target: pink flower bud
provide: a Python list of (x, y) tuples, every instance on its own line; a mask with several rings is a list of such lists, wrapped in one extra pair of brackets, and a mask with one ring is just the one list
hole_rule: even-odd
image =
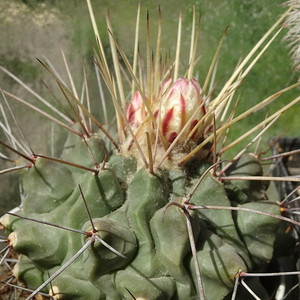
[(145, 112), (143, 108), (143, 101), (142, 97), (138, 91), (136, 91), (134, 96), (129, 105), (127, 109), (127, 119), (130, 125), (133, 126), (139, 126), (143, 119), (145, 115)]
[[(168, 143), (172, 143), (181, 131), (188, 121), (190, 121), (189, 128), (184, 131), (181, 136), (180, 141), (186, 140), (193, 129), (204, 115), (205, 113), (205, 109), (204, 104), (192, 121), (189, 120), (202, 103), (200, 86), (197, 80), (193, 79), (190, 81), (182, 77), (172, 84), (170, 79), (163, 84), (163, 90), (161, 102), (161, 120), (160, 124), (162, 133)], [(203, 132), (203, 128), (198, 128), (193, 134), (191, 138), (192, 140), (197, 141)]]

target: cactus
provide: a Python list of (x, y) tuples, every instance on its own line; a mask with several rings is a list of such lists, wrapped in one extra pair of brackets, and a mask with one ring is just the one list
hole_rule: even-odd
[[(178, 77), (180, 45), (177, 49), (178, 54), (170, 67), (160, 63), (159, 52), (153, 63), (149, 49), (145, 82), (139, 81), (136, 68), (131, 65), (114, 37), (109, 17), (107, 21), (117, 83), (109, 71), (100, 40), (98, 40), (99, 52), (95, 53), (99, 70), (112, 96), (117, 118), (118, 137), (97, 122), (90, 112), (60, 80), (50, 68), (42, 63), (58, 83), (70, 106), (75, 122), (71, 125), (60, 158), (33, 153), (26, 154), (5, 143), (0, 143), (21, 156), (15, 162), (20, 175), (25, 197), (18, 213), (9, 212), (2, 217), (1, 224), (9, 234), (6, 240), (8, 247), (21, 254), (14, 268), (15, 277), (33, 291), (27, 300), (41, 292), (55, 299), (208, 299), (252, 299), (251, 293), (262, 299), (269, 297), (266, 287), (257, 279), (248, 274), (264, 272), (271, 261), (281, 254), (273, 249), (278, 245), (283, 220), (298, 223), (282, 216), (283, 206), (267, 198), (266, 193), (268, 177), (264, 177), (259, 155), (243, 149), (230, 163), (222, 158), (227, 148), (217, 146), (231, 126), (296, 85), (277, 92), (240, 116), (223, 116), (237, 87), (241, 84), (249, 70), (242, 72), (247, 63), (255, 61), (262, 53), (256, 56), (251, 52), (236, 69), (222, 90), (213, 98), (207, 84), (211, 79), (211, 71), (202, 87), (194, 77), (196, 33), (192, 38), (189, 65), (186, 77)], [(132, 82), (131, 101), (125, 100), (117, 51), (122, 58)], [(282, 112), (300, 100), (296, 99), (263, 121), (256, 129), (270, 126)], [(101, 129), (97, 131), (88, 126), (87, 117)], [(270, 31), (258, 42), (257, 47), (262, 45), (272, 32)], [(275, 25), (282, 23), (283, 15)], [(213, 67), (220, 49), (217, 49)], [(256, 139), (264, 133), (264, 128)], [(293, 250), (293, 241), (289, 249)]]

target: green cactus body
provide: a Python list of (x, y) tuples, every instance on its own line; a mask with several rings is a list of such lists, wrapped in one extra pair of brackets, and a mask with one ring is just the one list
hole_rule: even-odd
[[(74, 184), (71, 175), (71, 173), (66, 166), (43, 158), (38, 158), (33, 167), (29, 169), (23, 180), (23, 186), (26, 193), (26, 198), (24, 201), (24, 211), (26, 214), (31, 212), (38, 213), (46, 213), (51, 211), (65, 201), (72, 192), (74, 187)], [(53, 177), (54, 172), (57, 176)]]
[(166, 183), (164, 183), (160, 177), (149, 174), (144, 168), (137, 172), (128, 188), (128, 208), (127, 212), (131, 227), (137, 237), (139, 244), (139, 252), (132, 266), (138, 270), (143, 266), (145, 269), (145, 276), (152, 277), (161, 273), (155, 251), (155, 246), (150, 229), (150, 221), (156, 211), (167, 203), (167, 199), (168, 199), (166, 190), (167, 188)]
[[(106, 274), (109, 274), (116, 270), (120, 269), (128, 264), (131, 260), (136, 251), (137, 246), (135, 236), (130, 229), (117, 222), (103, 218), (93, 219), (94, 224), (98, 231), (99, 237), (124, 256), (122, 257), (105, 247), (102, 243), (98, 241), (91, 246), (91, 250), (84, 253), (83, 257), (84, 263), (84, 269), (90, 281), (94, 282), (102, 276)], [(92, 230), (90, 222), (89, 222), (84, 225), (83, 229), (87, 229)], [(101, 264), (101, 268), (97, 267)]]
[[(266, 198), (266, 182), (257, 179), (263, 174), (260, 162), (254, 154), (245, 153), (237, 158), (226, 169), (226, 164), (216, 163), (220, 158), (213, 148), (228, 128), (222, 124), (215, 124), (229, 96), (241, 82), (235, 82), (213, 100), (207, 101), (198, 81), (191, 76), (172, 79), (168, 72), (167, 79), (161, 74), (156, 81), (146, 87), (141, 82), (126, 110), (120, 113), (120, 105), (115, 105), (119, 132), (119, 143), (112, 141), (113, 149), (108, 148), (109, 134), (89, 132), (82, 121), (75, 123), (67, 138), (59, 160), (37, 154), (29, 158), (30, 164), (21, 157), (15, 164), (27, 167), (19, 171), (26, 197), (18, 216), (6, 214), (0, 221), (9, 234), (9, 245), (21, 255), (14, 271), (17, 278), (33, 289), (38, 288), (49, 276), (53, 276), (52, 288), (48, 285), (41, 289), (57, 299), (119, 300), (123, 299), (156, 300), (179, 300), (196, 299), (217, 300), (225, 299), (233, 291), (235, 279), (239, 273), (261, 270), (273, 257), (274, 242), (281, 220), (265, 213), (281, 216), (280, 206)], [(105, 56), (99, 60), (99, 68), (115, 100), (115, 81), (104, 64)], [(256, 280), (249, 280), (260, 292), (265, 293), (263, 286)], [(168, 69), (163, 65), (150, 76), (149, 81), (156, 79), (160, 69)], [(73, 94), (72, 97), (82, 111), (92, 118)], [(238, 176), (253, 176), (256, 180), (239, 180)], [(53, 275), (70, 262), (69, 266), (56, 277)], [(70, 96), (70, 91), (60, 82), (60, 87)], [(236, 300), (242, 300), (244, 296), (237, 296)]]
[[(233, 288), (235, 276), (239, 270), (247, 270), (243, 260), (234, 247), (233, 247), (226, 243), (216, 235), (206, 229), (202, 236), (202, 241), (201, 250), (197, 251), (197, 256), (200, 266), (206, 299), (210, 300), (217, 299), (221, 299), (227, 295)], [(190, 266), (192, 274), (194, 274), (193, 278), (195, 278), (194, 262), (191, 258)]]
[[(53, 205), (53, 197), (48, 199), (50, 203), (46, 209), (41, 203), (34, 211), (34, 204), (45, 187), (41, 184), (41, 190), (37, 189), (34, 195), (27, 196), (22, 214), (40, 220), (88, 232), (93, 231), (79, 188), (80, 186), (95, 227), (100, 238), (125, 257), (122, 257), (108, 249), (100, 241), (96, 241), (53, 283), (62, 299), (86, 299), (87, 295), (93, 299), (130, 299), (132, 293), (138, 299), (194, 299), (197, 294), (194, 266), (186, 220), (182, 208), (184, 197), (199, 178), (199, 172), (193, 172), (193, 177), (184, 169), (164, 169), (156, 174), (151, 174), (145, 167), (137, 168), (135, 159), (121, 156), (117, 154), (110, 157), (107, 163), (100, 167), (99, 172), (83, 171), (80, 178), (72, 176), (70, 168), (55, 162), (50, 162), (51, 167), (46, 159), (38, 159), (38, 166), (22, 173), (22, 178), (26, 183), (25, 188), (31, 190), (30, 178), (45, 184), (47, 188), (54, 188), (61, 182), (68, 182), (68, 187), (57, 195)], [(201, 209), (189, 212), (204, 288), (207, 299), (222, 299), (233, 289), (234, 278), (239, 270), (245, 271), (264, 263), (272, 258), (273, 244), (280, 221), (274, 218), (240, 211), (234, 214), (229, 210)], [(26, 258), (26, 264), (19, 263), (15, 270), (17, 277), (30, 287), (35, 288), (47, 277), (46, 271), (52, 274), (76, 253), (90, 237), (73, 232), (26, 220), (15, 221), (21, 226), (14, 226), (15, 217), (10, 216), (6, 228), (11, 230), (12, 247)], [(213, 172), (208, 172), (199, 185), (190, 200), (192, 204), (200, 206), (215, 205), (227, 207), (234, 205), (236, 198), (231, 202), (228, 195), (232, 194), (232, 189), (227, 193), (228, 187), (214, 177)], [(267, 200), (260, 201), (255, 200), (237, 206), (280, 214), (279, 206)], [(76, 144), (69, 152), (70, 157), (74, 157), (78, 148)], [(245, 155), (240, 160), (250, 159), (250, 167), (254, 157)], [(232, 167), (231, 173), (238, 172), (239, 163)], [(77, 286), (73, 293), (68, 281)], [(46, 198), (42, 193), (41, 202), (48, 203)], [(46, 179), (51, 169), (51, 181)], [(107, 154), (107, 150), (102, 148), (104, 153), (100, 157)], [(83, 287), (84, 282), (89, 282), (88, 286)], [(97, 136), (97, 144), (102, 139)], [(177, 204), (169, 206), (172, 201)], [(247, 186), (242, 189), (247, 192)]]
[[(225, 241), (229, 244), (236, 248), (243, 258), (247, 266), (251, 267), (251, 263), (248, 255), (249, 255), (244, 243), (241, 240), (237, 231), (236, 225), (233, 219), (232, 212), (228, 211), (202, 210), (198, 211), (199, 216), (207, 222), (207, 226), (217, 234)], [(230, 201), (227, 196), (226, 192), (223, 185), (213, 177), (211, 173), (208, 173), (196, 191), (190, 201), (196, 205), (215, 205), (227, 207), (231, 205)]]
[[(266, 264), (269, 260), (273, 253), (273, 249), (274, 245), (275, 237), (271, 232), (277, 232), (279, 228), (280, 223), (275, 218), (266, 216), (259, 216), (255, 214), (250, 214), (246, 212), (238, 211), (236, 220), (239, 231), (242, 238), (250, 254), (252, 259), (257, 266)], [(260, 211), (278, 215), (280, 214), (280, 208), (278, 204), (270, 201), (258, 201), (260, 202), (249, 203), (238, 206), (240, 207), (250, 209), (255, 209)]]
[[(28, 221), (15, 231), (10, 234), (9, 238), (11, 241), (12, 246), (16, 252), (21, 253), (25, 255), (35, 264), (41, 269), (46, 270), (62, 263), (67, 252), (67, 242), (63, 233), (61, 229), (52, 228), (39, 223), (31, 222)], [(39, 238), (32, 241), (32, 236), (39, 236)], [(49, 239), (51, 242), (51, 247), (49, 247)]]
[[(36, 268), (37, 267), (33, 263), (28, 257), (24, 255), (20, 255), (17, 263), (14, 268), (14, 274), (16, 278), (24, 282), (26, 282), (28, 288), (34, 289), (38, 286), (42, 285), (45, 280), (44, 275), (45, 275), (43, 272)], [(41, 291), (45, 292), (48, 292), (48, 288), (45, 288)]]
[(60, 277), (53, 281), (53, 286), (49, 293), (55, 297), (55, 299), (64, 299), (71, 300), (76, 299), (80, 300), (87, 299), (106, 299), (102, 292), (89, 282), (85, 280), (72, 277), (74, 276), (62, 274)]
[[(262, 200), (265, 198), (266, 183), (263, 181), (239, 180), (234, 180), (234, 181), (226, 183), (227, 191), (230, 195), (231, 199), (239, 203), (244, 203)], [(240, 159), (234, 162), (231, 167), (230, 166), (226, 172), (229, 176), (262, 176), (263, 174), (262, 166), (256, 157), (253, 154), (247, 153), (242, 155)]]

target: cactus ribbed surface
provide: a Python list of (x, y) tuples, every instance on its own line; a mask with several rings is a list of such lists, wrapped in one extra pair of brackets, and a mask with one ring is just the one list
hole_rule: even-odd
[[(197, 279), (190, 244), (186, 218), (181, 207), (203, 172), (203, 159), (193, 159), (188, 166), (174, 169), (164, 168), (152, 174), (144, 167), (137, 167), (137, 161), (132, 157), (123, 157), (118, 154), (109, 154), (99, 134), (85, 139), (90, 149), (86, 148), (86, 153), (78, 151), (83, 142), (79, 139), (62, 153), (62, 157), (72, 157), (72, 162), (90, 168), (93, 164), (93, 158), (87, 159), (89, 150), (96, 155), (95, 159), (100, 162), (105, 158), (107, 162), (98, 166), (94, 172), (62, 164), (46, 158), (38, 157), (29, 169), (20, 171), (26, 197), (22, 212), (26, 217), (90, 233), (86, 235), (8, 215), (3, 218), (2, 223), (11, 233), (9, 239), (14, 250), (22, 255), (15, 271), (16, 277), (32, 289), (36, 288), (77, 253), (90, 237), (94, 230), (88, 217), (79, 187), (82, 191), (95, 228), (100, 239), (122, 254), (114, 253), (98, 239), (58, 277), (53, 282), (53, 291), (59, 295), (58, 299), (132, 299), (131, 293), (137, 299), (197, 299)], [(189, 216), (196, 247), (206, 299), (223, 299), (233, 288), (235, 276), (239, 271), (258, 270), (272, 258), (274, 241), (280, 220), (273, 218), (239, 211), (234, 216), (230, 210), (199, 209), (191, 211)], [(250, 208), (280, 215), (279, 205), (266, 199), (262, 186), (245, 181), (221, 183), (213, 173), (208, 171), (189, 201), (197, 206), (215, 205), (228, 207), (232, 206)], [(262, 170), (259, 161), (251, 154), (245, 154), (228, 170), (228, 174), (261, 174)], [(170, 205), (171, 200), (179, 205)], [(206, 160), (207, 167), (210, 160)]]

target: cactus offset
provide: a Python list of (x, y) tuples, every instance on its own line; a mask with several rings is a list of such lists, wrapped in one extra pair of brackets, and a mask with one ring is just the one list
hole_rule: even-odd
[[(264, 174), (259, 160), (256, 154), (240, 153), (231, 163), (221, 162), (223, 151), (216, 151), (217, 143), (240, 118), (230, 115), (225, 123), (221, 117), (235, 91), (246, 75), (242, 70), (251, 57), (247, 57), (235, 71), (219, 94), (212, 100), (211, 91), (207, 91), (207, 83), (201, 88), (199, 82), (192, 77), (196, 54), (191, 55), (186, 78), (177, 78), (178, 58), (174, 63), (174, 77), (166, 65), (159, 65), (159, 54), (155, 62), (148, 61), (146, 83), (137, 81), (136, 72), (115, 40), (108, 17), (108, 25), (114, 62), (117, 86), (107, 67), (105, 55), (101, 50), (97, 57), (97, 65), (110, 92), (116, 109), (119, 143), (113, 142), (116, 147), (112, 151), (107, 145), (107, 140), (112, 138), (101, 125), (95, 122), (103, 132), (93, 132), (86, 124), (86, 116), (95, 121), (90, 113), (49, 69), (67, 98), (72, 98), (80, 111), (73, 110), (76, 120), (63, 147), (60, 159), (34, 154), (22, 157), (15, 162), (17, 166), (24, 167), (19, 172), (26, 197), (18, 214), (7, 213), (1, 220), (2, 225), (10, 234), (7, 239), (10, 247), (20, 254), (18, 262), (14, 269), (15, 276), (29, 288), (35, 290), (30, 297), (41, 291), (47, 293), (55, 299), (203, 299), (223, 299), (233, 292), (236, 280), (242, 273), (263, 271), (273, 257), (274, 243), (282, 220), (280, 204), (267, 200), (265, 181), (259, 178)], [(132, 101), (124, 105), (117, 49), (132, 79)], [(267, 293), (260, 281), (250, 278), (248, 283), (253, 292), (264, 298)], [(246, 112), (243, 117), (274, 99), (285, 91), (281, 91), (271, 96), (255, 107)], [(261, 123), (260, 127), (273, 122), (287, 106)], [(243, 292), (240, 288), (234, 299), (244, 299)], [(197, 38), (193, 37), (191, 45), (192, 49)], [(262, 45), (268, 34), (257, 44)]]

